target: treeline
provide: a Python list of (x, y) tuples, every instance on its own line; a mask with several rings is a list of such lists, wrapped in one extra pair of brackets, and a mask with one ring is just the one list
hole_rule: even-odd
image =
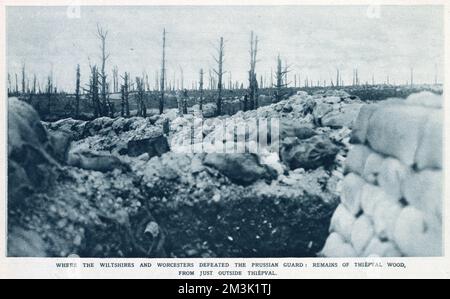
[[(288, 78), (291, 68), (286, 61), (284, 65), (279, 53), (276, 62), (275, 71), (271, 71), (268, 81), (266, 74), (258, 76), (257, 69), (259, 46), (259, 37), (252, 31), (250, 35), (250, 58), (247, 87), (241, 82), (233, 81), (231, 72), (227, 71), (225, 65), (226, 46), (223, 37), (219, 38), (214, 58), (216, 65), (205, 74), (204, 69), (199, 67), (199, 79), (189, 87), (185, 87), (182, 68), (180, 67), (181, 79), (168, 80), (167, 75), (166, 39), (168, 34), (164, 28), (162, 36), (162, 53), (160, 69), (155, 71), (155, 80), (151, 85), (147, 74), (133, 78), (128, 72), (120, 73), (117, 66), (112, 67), (112, 79), (108, 75), (107, 70), (110, 56), (107, 49), (108, 31), (97, 25), (97, 37), (100, 42), (100, 62), (96, 64), (89, 63), (90, 71), (87, 85), (81, 86), (81, 76), (80, 65), (76, 65), (76, 77), (74, 99), (73, 118), (80, 118), (80, 101), (87, 101), (92, 109), (92, 114), (94, 118), (107, 116), (114, 117), (119, 114), (124, 117), (130, 117), (132, 113), (130, 107), (130, 99), (134, 98), (137, 109), (136, 116), (146, 117), (148, 113), (148, 101), (154, 101), (158, 103), (159, 113), (163, 114), (165, 107), (165, 100), (169, 93), (176, 92), (180, 114), (187, 114), (187, 100), (189, 96), (188, 92), (195, 90), (198, 97), (199, 109), (203, 110), (206, 90), (214, 91), (215, 95), (216, 115), (221, 115), (224, 98), (224, 90), (240, 90), (239, 94), (243, 94), (243, 110), (253, 110), (259, 107), (258, 101), (261, 89), (271, 89), (270, 93), (273, 98), (273, 102), (279, 102), (290, 92), (289, 87), (300, 87), (309, 88), (330, 86), (336, 88), (345, 86), (341, 71), (336, 69), (336, 79), (314, 81), (306, 76), (303, 82), (298, 74), (294, 74), (292, 78)], [(57, 94), (65, 94), (58, 90), (54, 83), (52, 70), (43, 86), (34, 74), (31, 80), (26, 75), (26, 69), (24, 64), (21, 70), (21, 76), (8, 74), (8, 95), (26, 97), (30, 102), (36, 94), (47, 98), (47, 114), (52, 114), (52, 106)], [(352, 86), (365, 85), (360, 82), (358, 69), (354, 69)], [(120, 111), (116, 111), (116, 106), (111, 99), (112, 94), (120, 95)], [(413, 72), (411, 68), (411, 86), (413, 83)], [(388, 75), (385, 83), (390, 84)], [(375, 85), (374, 75), (371, 84)], [(364, 84), (369, 85), (369, 81)]]

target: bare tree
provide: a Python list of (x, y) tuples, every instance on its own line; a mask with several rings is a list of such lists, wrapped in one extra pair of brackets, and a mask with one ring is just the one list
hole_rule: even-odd
[(290, 83), (289, 81), (288, 83), (288, 79), (289, 67), (287, 61), (285, 61), (285, 69), (284, 67), (285, 72), (284, 81), (286, 85), (287, 88)]
[(184, 90), (184, 72), (182, 67), (180, 66), (179, 65), (180, 71), (181, 80), (180, 78), (181, 81), (181, 90)]
[(80, 76), (81, 78), (80, 71), (80, 66), (78, 63), (76, 71), (76, 81), (75, 100), (75, 106), (76, 104), (75, 111), (75, 117), (78, 118), (79, 116), (80, 110), (79, 112), (80, 106)]
[(52, 75), (51, 75), (47, 77), (47, 98), (48, 102), (47, 111), (49, 117), (51, 114), (52, 95), (53, 89)]
[(32, 93), (35, 94), (37, 93), (37, 78), (35, 73), (33, 76), (33, 82)]
[(9, 72), (8, 73), (7, 79), (8, 81), (8, 86), (7, 91), (9, 97), (12, 93), (12, 87), (11, 76)]
[(340, 76), (340, 72), (338, 67), (336, 70), (336, 87), (339, 87), (340, 85), (340, 79), (341, 81)]
[(91, 75), (88, 92), (88, 96), (92, 102), (94, 113), (94, 118), (98, 118), (101, 114), (101, 109), (102, 109), (99, 97), (99, 75), (98, 70), (96, 65), (92, 66), (90, 66), (91, 71)]
[(213, 90), (214, 83), (213, 82), (213, 76), (210, 68), (209, 73), (209, 89), (212, 90)]
[(124, 83), (121, 87), (121, 116), (124, 117), (130, 117), (129, 100), (129, 75), (126, 71), (124, 75), (122, 78)]
[(21, 71), (22, 75), (22, 94), (25, 94), (26, 92), (26, 79), (25, 68), (25, 64), (23, 64), (22, 67)]
[(157, 70), (155, 73), (155, 85), (154, 89), (155, 91), (159, 91), (159, 84), (160, 86), (159, 77), (159, 73)]
[(146, 98), (144, 79), (142, 78), (136, 77), (136, 81), (137, 93), (136, 97), (138, 110), (137, 112), (137, 116), (144, 117), (148, 116), (147, 115), (147, 110), (145, 102), (145, 96)]
[(188, 112), (188, 93), (187, 89), (183, 89), (181, 92), (182, 106), (182, 115), (186, 115)]
[(18, 95), (19, 93), (18, 80), (18, 76), (16, 72), (15, 75), (15, 94)]
[(200, 81), (199, 85), (200, 93), (199, 106), (200, 111), (203, 111), (203, 90), (204, 80), (203, 82), (204, 77), (204, 73), (203, 69), (204, 68), (200, 69)]
[(150, 91), (150, 87), (149, 78), (147, 73), (145, 73), (145, 88), (148, 93)]
[(164, 28), (163, 33), (163, 42), (162, 57), (161, 76), (161, 83), (160, 87), (161, 93), (159, 105), (159, 110), (160, 114), (163, 114), (164, 110), (164, 97), (165, 87), (166, 81), (165, 83), (166, 65), (166, 55), (165, 51), (166, 45), (166, 31)]
[(118, 68), (116, 65), (113, 69), (113, 92), (116, 93), (119, 91), (118, 72)]
[(218, 77), (218, 92), (216, 102), (216, 111), (217, 115), (221, 115), (222, 113), (222, 90), (223, 88), (222, 81), (224, 73), (225, 73), (223, 69), (224, 57), (224, 41), (222, 36), (219, 41), (219, 47), (217, 50), (217, 57), (213, 57), (218, 65), (218, 69), (217, 70), (213, 70)]
[(111, 107), (107, 93), (107, 75), (105, 70), (107, 61), (110, 55), (106, 53), (106, 40), (109, 33), (97, 24), (97, 36), (100, 40), (101, 44), (101, 68), (99, 76), (101, 81), (100, 83), (101, 91), (101, 100), (102, 108), (100, 112), (102, 116), (109, 115), (111, 111)]
[(257, 102), (258, 100), (258, 96), (257, 92), (258, 88), (258, 84), (256, 72), (256, 64), (257, 60), (256, 59), (258, 51), (258, 37), (254, 35), (254, 34), (253, 30), (251, 33), (250, 44), (250, 56), (251, 60), (250, 60), (249, 83), (249, 106), (248, 108), (252, 110), (253, 109), (257, 108), (258, 104)]
[(288, 84), (286, 81), (286, 75), (289, 71), (287, 65), (283, 70), (282, 61), (279, 54), (277, 60), (277, 69), (275, 75), (276, 81), (276, 85), (274, 86), (276, 90), (275, 93), (275, 101), (278, 102), (282, 100), (284, 91), (284, 88), (288, 86)]

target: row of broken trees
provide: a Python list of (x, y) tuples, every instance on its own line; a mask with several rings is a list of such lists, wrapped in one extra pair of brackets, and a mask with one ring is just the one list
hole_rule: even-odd
[[(89, 84), (88, 88), (83, 90), (87, 93), (88, 100), (93, 104), (94, 114), (95, 118), (103, 116), (107, 116), (114, 117), (116, 111), (109, 97), (109, 85), (105, 71), (105, 64), (110, 55), (107, 54), (105, 45), (108, 32), (99, 27), (97, 34), (101, 44), (102, 61), (100, 71), (96, 65), (91, 66), (91, 71)], [(137, 105), (137, 116), (147, 117), (147, 111), (146, 102), (148, 95), (146, 89), (148, 77), (145, 82), (144, 77), (136, 77), (135, 82), (132, 82), (128, 73), (121, 76), (123, 84), (120, 85), (121, 103), (121, 116), (126, 117), (130, 117), (130, 90), (136, 91), (134, 93)], [(258, 38), (252, 31), (250, 41), (250, 58), (249, 87), (247, 92), (243, 99), (245, 111), (259, 108), (258, 97), (258, 81), (256, 72), (256, 68), (258, 49)], [(223, 36), (219, 41), (219, 45), (215, 59), (218, 67), (213, 70), (217, 77), (216, 115), (222, 115), (223, 95), (223, 77), (226, 72), (224, 69), (225, 46)], [(275, 88), (274, 101), (279, 102), (282, 98), (284, 94), (284, 90), (289, 84), (287, 80), (288, 66), (283, 67), (280, 56), (277, 57), (277, 68), (275, 73), (276, 83), (271, 87)], [(160, 85), (160, 89), (158, 97), (160, 114), (164, 113), (164, 104), (166, 84), (165, 73), (166, 75), (166, 32), (164, 29), (163, 33), (162, 56)], [(204, 84), (204, 72), (201, 68), (200, 73), (199, 89), (200, 93), (199, 102), (199, 108), (203, 111), (203, 104), (204, 96), (203, 92)], [(80, 96), (79, 83), (80, 75), (78, 66), (77, 71), (76, 115), (79, 116), (79, 106)], [(116, 67), (113, 71), (113, 77), (114, 90), (117, 90), (118, 85), (118, 72)], [(183, 113), (186, 113), (186, 103), (184, 102), (183, 109)], [(185, 100), (186, 95), (180, 97)]]
[[(119, 85), (119, 76), (117, 67), (113, 69), (112, 87), (106, 71), (106, 65), (110, 56), (107, 52), (106, 45), (108, 34), (103, 28), (97, 25), (97, 37), (100, 42), (101, 60), (99, 65), (89, 63), (90, 67), (89, 81), (86, 87), (81, 87), (81, 79), (80, 64), (76, 70), (76, 88), (74, 98), (73, 113), (75, 118), (79, 118), (81, 111), (80, 107), (82, 98), (92, 107), (93, 117), (115, 117), (118, 113), (111, 97), (111, 86), (115, 92), (120, 90), (121, 98), (120, 113), (121, 117), (131, 117), (130, 100), (132, 94), (137, 106), (137, 116), (147, 117), (147, 100), (154, 100), (159, 102), (159, 113), (163, 113), (167, 87), (166, 76), (166, 30), (163, 31), (162, 60), (160, 76), (156, 85), (160, 85), (157, 93), (149, 93), (148, 78), (138, 77), (132, 80), (129, 73), (125, 72), (121, 77), (122, 81)], [(256, 71), (259, 38), (251, 31), (250, 46), (250, 64), (248, 89), (243, 98), (244, 111), (256, 109), (259, 107), (258, 96), (259, 89)], [(222, 114), (224, 84), (223, 84), (225, 53), (224, 40), (221, 36), (215, 59), (218, 67), (213, 69), (216, 76), (215, 81), (216, 85), (216, 94), (215, 99), (217, 116)], [(276, 83), (271, 87), (275, 89), (274, 96), (274, 102), (278, 102), (284, 97), (284, 90), (289, 84), (287, 80), (288, 67), (283, 67), (279, 55), (277, 61), (277, 68), (275, 73)], [(50, 116), (52, 99), (58, 90), (53, 88), (52, 75), (49, 79), (48, 88), (45, 92), (48, 96), (48, 113)], [(204, 72), (201, 68), (199, 86), (199, 108), (203, 111), (204, 92)], [(182, 91), (180, 98), (183, 102), (183, 114), (187, 113), (186, 100), (186, 91)], [(23, 78), (25, 78), (25, 69), (23, 69)]]

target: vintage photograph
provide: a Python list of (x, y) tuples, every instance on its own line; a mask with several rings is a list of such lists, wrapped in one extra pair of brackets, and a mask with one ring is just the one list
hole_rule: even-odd
[(6, 48), (5, 85), (7, 89), (7, 257), (152, 258), (236, 258), (443, 257), (443, 164), (444, 6), (344, 5), (203, 6), (164, 5), (132, 6), (33, 6), (6, 6)]

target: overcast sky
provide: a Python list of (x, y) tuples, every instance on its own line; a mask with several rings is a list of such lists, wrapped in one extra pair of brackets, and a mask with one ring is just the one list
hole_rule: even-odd
[(109, 71), (116, 64), (120, 72), (129, 71), (135, 76), (147, 71), (150, 77), (150, 82), (154, 82), (155, 72), (160, 68), (163, 27), (167, 29), (168, 80), (180, 75), (180, 66), (184, 71), (185, 85), (191, 86), (191, 82), (198, 79), (199, 68), (204, 68), (206, 72), (216, 66), (213, 57), (220, 36), (225, 38), (225, 70), (232, 75), (232, 80), (246, 81), (249, 67), (249, 45), (250, 33), (253, 29), (260, 39), (257, 72), (268, 77), (275, 66), (277, 53), (292, 67), (291, 77), (297, 72), (303, 81), (307, 75), (315, 81), (335, 79), (336, 68), (340, 68), (346, 83), (352, 82), (352, 69), (357, 67), (362, 81), (370, 81), (374, 73), (376, 81), (384, 81), (388, 74), (392, 82), (403, 83), (409, 79), (410, 67), (415, 68), (415, 82), (433, 82), (437, 64), (438, 78), (442, 80), (444, 48), (443, 24), (443, 9), (438, 6), (422, 6), (382, 7), (378, 10), (362, 6), (345, 7), (323, 6), (215, 7), (176, 7), (81, 7), (79, 18), (66, 7), (7, 7), (7, 49), (8, 71), (12, 74), (20, 72), (20, 66), (25, 63), (28, 74), (36, 73), (42, 82), (53, 67), (54, 77), (59, 87), (69, 90), (74, 90), (76, 64), (81, 64), (83, 82), (87, 82), (89, 61), (99, 63), (100, 51), (96, 31), (97, 22), (109, 31), (107, 47), (111, 56), (107, 66)]

